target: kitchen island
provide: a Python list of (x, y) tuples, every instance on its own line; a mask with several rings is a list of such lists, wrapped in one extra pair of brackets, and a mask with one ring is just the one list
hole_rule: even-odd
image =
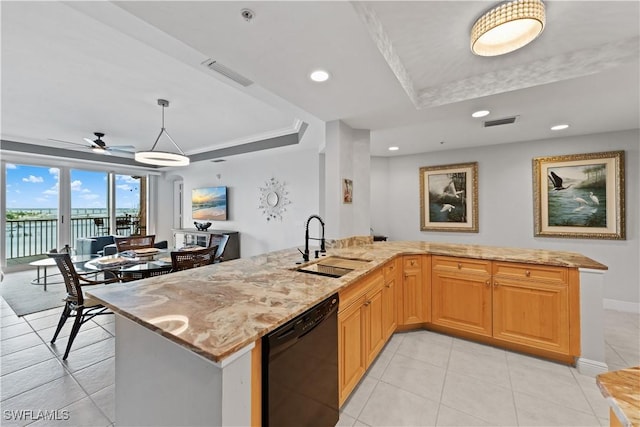
[(367, 264), (340, 277), (329, 277), (296, 271), (301, 257), (296, 249), (284, 250), (144, 280), (113, 285), (88, 292), (116, 312), (116, 425), (247, 425), (256, 422), (256, 388), (250, 385), (256, 382), (256, 362), (259, 358), (260, 338), (329, 296), (346, 288), (393, 259), (408, 255), (437, 255), (469, 259), (525, 263), (529, 265), (563, 267), (580, 273), (580, 310), (591, 315), (579, 318), (582, 344), (578, 367), (604, 368), (604, 344), (601, 321), (602, 315), (602, 281), (606, 266), (577, 253), (421, 242), (377, 242), (328, 251), (328, 255), (369, 260)]

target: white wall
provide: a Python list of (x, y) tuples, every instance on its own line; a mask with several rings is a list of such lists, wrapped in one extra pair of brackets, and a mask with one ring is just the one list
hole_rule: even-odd
[[(579, 252), (608, 266), (609, 270), (605, 276), (604, 298), (632, 303), (637, 308), (640, 301), (639, 271), (638, 266), (640, 258), (639, 231), (640, 153), (639, 130), (628, 131), (498, 145), (473, 149), (454, 150), (374, 160), (371, 164), (371, 190), (372, 226), (377, 234), (386, 234), (393, 240), (421, 240), (557, 250)], [(626, 150), (626, 223), (627, 237), (625, 241), (584, 239), (533, 238), (533, 206), (532, 161), (534, 157), (608, 151)], [(419, 191), (418, 171), (421, 166), (442, 165), (478, 161), (479, 199), (479, 233), (420, 232)]]
[[(177, 170), (161, 180), (158, 197), (159, 205), (168, 207), (159, 211), (158, 240), (162, 237), (172, 239), (171, 233), (161, 237), (161, 230), (171, 230), (173, 209), (167, 208), (173, 205), (173, 180), (182, 178), (184, 185), (184, 195), (183, 207), (185, 228), (194, 228), (191, 212), (191, 191), (195, 188), (211, 186), (228, 186), (228, 221), (214, 221), (210, 229), (230, 230), (239, 231), (241, 239), (241, 258), (294, 246), (304, 248), (304, 224), (309, 215), (319, 213), (319, 156), (316, 147), (284, 147), (264, 151), (226, 158), (226, 162), (214, 163), (208, 161), (195, 163), (186, 168)], [(260, 189), (272, 177), (285, 184), (288, 191), (287, 197), (291, 202), (282, 216), (282, 221), (267, 221), (259, 208), (260, 200)]]

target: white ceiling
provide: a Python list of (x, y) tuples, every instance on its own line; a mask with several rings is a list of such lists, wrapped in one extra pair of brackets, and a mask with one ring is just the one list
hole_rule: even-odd
[[(473, 22), (493, 3), (460, 1), (316, 2), (127, 1), (123, 2), (2, 2), (2, 139), (59, 147), (47, 138), (81, 142), (95, 131), (104, 131), (106, 143), (148, 149), (159, 132), (161, 113), (155, 99), (166, 98), (172, 103), (166, 111), (166, 128), (186, 153), (191, 154), (294, 132), (311, 115), (325, 121), (340, 119), (355, 128), (371, 129), (371, 154), (383, 156), (639, 128), (640, 124), (639, 70), (640, 2), (547, 1), (547, 27), (538, 39), (518, 52), (486, 59), (470, 53), (468, 35)], [(211, 57), (256, 83), (245, 88), (199, 65)], [(482, 128), (482, 119), (471, 119), (470, 113), (480, 108), (492, 110), (486, 120), (518, 115), (516, 124), (488, 129)], [(333, 77), (323, 85), (309, 81), (308, 73), (318, 67), (327, 69)], [(239, 12), (246, 7), (255, 11), (255, 18), (247, 23)], [(549, 131), (551, 124), (568, 123), (572, 126), (561, 133)], [(400, 151), (389, 153), (389, 145), (400, 146)]]

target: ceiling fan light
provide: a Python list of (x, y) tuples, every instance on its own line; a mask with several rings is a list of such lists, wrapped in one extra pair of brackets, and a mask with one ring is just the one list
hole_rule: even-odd
[(110, 155), (111, 153), (105, 148), (99, 146), (95, 146), (90, 149), (95, 153), (98, 154), (106, 155)]
[(479, 18), (472, 27), (470, 44), (473, 53), (480, 56), (497, 56), (514, 51), (526, 45), (538, 37), (543, 31), (545, 24), (545, 6), (541, 0), (518, 0), (502, 4), (492, 9)]
[[(162, 99), (157, 99), (158, 105), (162, 106), (162, 127), (151, 149), (147, 151), (139, 151), (134, 154), (134, 159), (141, 163), (159, 166), (185, 166), (190, 164), (190, 160), (165, 129), (164, 118), (164, 108), (169, 106), (169, 101)], [(162, 151), (155, 151), (155, 148), (164, 133), (174, 146), (178, 149), (179, 153), (175, 153)]]

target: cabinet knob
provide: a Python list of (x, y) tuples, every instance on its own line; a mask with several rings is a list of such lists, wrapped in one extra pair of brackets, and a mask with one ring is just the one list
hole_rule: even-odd
[(494, 283), (494, 287), (500, 286), (498, 285), (500, 284), (496, 281), (494, 281), (493, 285)]
[(487, 286), (490, 286), (490, 281), (488, 278), (485, 283)]
[(458, 269), (461, 269), (462, 268), (462, 264), (460, 263), (457, 264)]
[(410, 263), (412, 266), (415, 265), (415, 261), (413, 260), (412, 259)]
[(385, 286), (386, 288), (390, 288), (392, 286), (390, 284), (386, 284)]
[(364, 306), (369, 306), (371, 302), (372, 301), (366, 301), (364, 304)]
[(529, 270), (526, 270), (525, 272), (525, 276), (528, 277), (530, 277), (531, 273)]

